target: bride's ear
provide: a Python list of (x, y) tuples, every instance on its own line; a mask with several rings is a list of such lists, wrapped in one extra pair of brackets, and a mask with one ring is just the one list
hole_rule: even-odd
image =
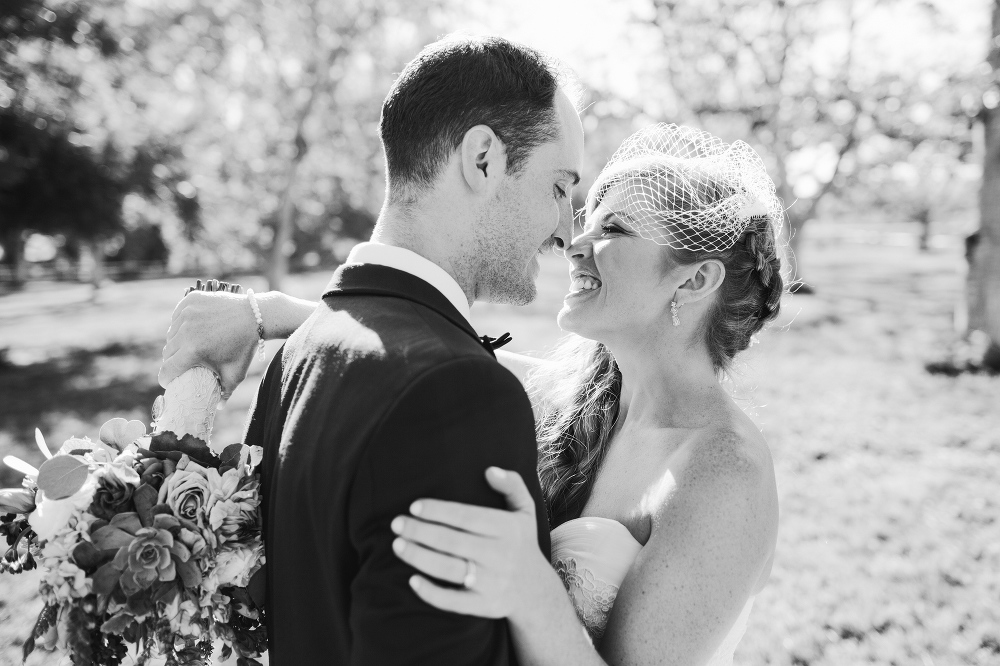
[(709, 296), (717, 290), (722, 284), (726, 274), (725, 265), (718, 259), (708, 259), (689, 267), (694, 273), (689, 273), (690, 277), (677, 289), (675, 299), (679, 305), (697, 302)]
[(492, 194), (506, 171), (506, 154), (502, 143), (490, 127), (483, 125), (477, 125), (467, 131), (460, 146), (462, 174), (470, 189), (477, 194)]

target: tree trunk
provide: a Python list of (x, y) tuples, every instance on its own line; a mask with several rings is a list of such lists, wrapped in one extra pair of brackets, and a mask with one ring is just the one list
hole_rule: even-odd
[(921, 205), (914, 215), (915, 220), (919, 223), (921, 228), (919, 240), (919, 249), (923, 252), (929, 251), (931, 234), (931, 211), (929, 205)]
[(309, 90), (309, 95), (297, 114), (294, 139), (295, 153), (289, 165), (285, 186), (280, 201), (273, 242), (270, 265), (267, 267), (266, 274), (270, 290), (280, 291), (283, 282), (288, 272), (288, 260), (289, 254), (286, 250), (287, 245), (291, 242), (296, 213), (294, 198), (294, 191), (297, 184), (300, 167), (310, 147), (305, 137), (304, 126), (310, 115), (323, 81), (322, 76), (313, 76), (313, 81)]
[(269, 289), (273, 291), (280, 291), (288, 273), (289, 255), (286, 248), (292, 239), (296, 210), (293, 194), (293, 190), (297, 182), (298, 167), (302, 159), (298, 154), (289, 166), (289, 171), (286, 181), (286, 186), (280, 201), (270, 256), (270, 261), (267, 267), (266, 274)]
[(3, 261), (8, 264), (11, 268), (14, 286), (21, 286), (27, 281), (27, 267), (23, 257), (23, 250), (24, 240), (20, 229), (5, 230), (0, 238), (0, 245), (3, 245), (4, 255)]
[(78, 278), (79, 282), (86, 282), (92, 284), (95, 289), (99, 289), (104, 279), (104, 273), (103, 254), (99, 242), (85, 241), (81, 241), (80, 246), (80, 256)]
[[(984, 126), (985, 150), (982, 187), (980, 194), (980, 227), (978, 241), (970, 252), (967, 291), (969, 310), (969, 328), (982, 331), (989, 335), (994, 344), (1000, 344), (1000, 108), (984, 108), (981, 115)], [(997, 44), (1000, 33), (1000, 0), (995, 0), (993, 9), (992, 30), (993, 38), (988, 59), (995, 72), (1000, 68), (1000, 48)]]

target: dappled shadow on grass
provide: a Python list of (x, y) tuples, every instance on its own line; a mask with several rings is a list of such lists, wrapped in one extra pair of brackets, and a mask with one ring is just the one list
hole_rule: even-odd
[[(63, 355), (40, 362), (23, 365), (0, 361), (0, 434), (14, 443), (13, 447), (1, 447), (3, 454), (11, 453), (35, 460), (37, 456), (33, 445), (35, 428), (40, 427), (45, 432), (48, 425), (71, 418), (88, 423), (97, 414), (106, 413), (110, 415), (131, 413), (138, 409), (147, 414), (153, 401), (162, 391), (156, 381), (156, 371), (159, 361), (158, 345), (115, 342), (96, 349), (74, 349)], [(7, 486), (18, 483), (20, 475), (2, 466), (0, 470), (0, 485)], [(58, 448), (61, 441), (49, 438), (50, 448)], [(79, 436), (98, 434), (79, 432)]]

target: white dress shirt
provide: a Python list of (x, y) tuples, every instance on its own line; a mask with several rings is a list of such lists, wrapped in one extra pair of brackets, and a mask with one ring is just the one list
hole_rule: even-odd
[(362, 242), (355, 246), (348, 255), (345, 265), (370, 264), (385, 266), (403, 271), (425, 281), (444, 295), (467, 321), (471, 320), (470, 306), (466, 295), (455, 279), (441, 267), (422, 256), (410, 250), (377, 242)]

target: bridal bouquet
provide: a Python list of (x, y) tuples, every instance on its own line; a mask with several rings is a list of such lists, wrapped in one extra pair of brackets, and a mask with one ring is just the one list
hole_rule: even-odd
[(39, 589), (45, 604), (24, 647), (24, 659), (39, 645), (66, 650), (69, 664), (119, 665), (132, 645), (140, 665), (159, 653), (170, 664), (207, 664), (215, 640), (222, 641), (221, 658), (237, 653), (240, 666), (252, 665), (267, 647), (263, 617), (250, 595), (251, 579), (264, 563), (259, 516), (259, 479), (254, 470), (261, 458), (259, 447), (232, 444), (216, 455), (204, 441), (188, 434), (179, 437), (170, 431), (148, 435), (142, 422), (113, 419), (102, 426), (98, 442), (73, 437), (53, 455), (36, 429), (36, 442), (47, 459), (37, 470), (10, 455), (3, 461), (26, 475), (20, 488), (0, 490), (0, 531), (9, 547), (0, 564), (0, 572), (16, 573), (40, 566), (43, 574)]

